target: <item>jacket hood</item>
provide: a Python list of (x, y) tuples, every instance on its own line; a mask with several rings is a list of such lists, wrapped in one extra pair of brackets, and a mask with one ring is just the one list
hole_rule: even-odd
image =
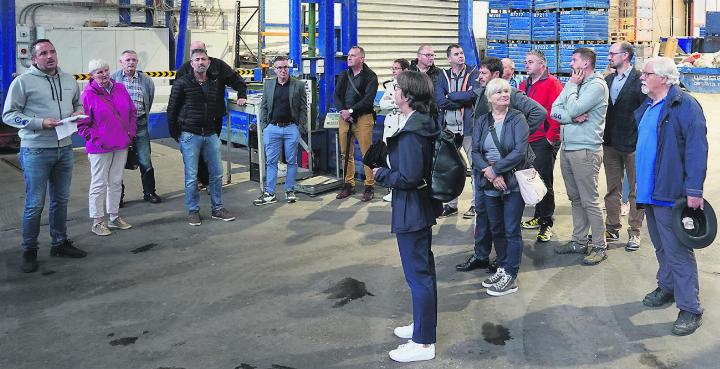
[(605, 79), (603, 75), (599, 72), (595, 72), (585, 80), (582, 84), (599, 83), (605, 83)]
[(436, 119), (433, 119), (430, 115), (416, 111), (414, 111), (407, 121), (404, 126), (396, 135), (405, 132), (414, 133), (421, 136), (433, 138), (438, 136), (441, 131), (440, 127)]
[(24, 74), (31, 74), (36, 76), (53, 78), (60, 75), (63, 72), (60, 67), (56, 67), (56, 73), (53, 77), (45, 73), (40, 70), (34, 65), (33, 65), (25, 71)]

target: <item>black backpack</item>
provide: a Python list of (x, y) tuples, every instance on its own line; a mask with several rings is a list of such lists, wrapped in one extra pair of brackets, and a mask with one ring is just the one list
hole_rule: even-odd
[(455, 134), (445, 128), (435, 140), (434, 146), (434, 153), (431, 174), (431, 190), (432, 198), (444, 202), (448, 202), (458, 197), (463, 191), (466, 180), (466, 174), (467, 166), (454, 142)]

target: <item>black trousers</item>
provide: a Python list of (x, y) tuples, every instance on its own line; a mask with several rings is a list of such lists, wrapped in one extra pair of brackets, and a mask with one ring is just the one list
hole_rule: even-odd
[(554, 167), (558, 151), (558, 147), (550, 144), (545, 138), (538, 141), (529, 143), (536, 156), (533, 165), (536, 170), (547, 187), (547, 193), (543, 199), (535, 206), (535, 213), (534, 217), (539, 219), (540, 224), (552, 227), (555, 204), (553, 186), (553, 177)]

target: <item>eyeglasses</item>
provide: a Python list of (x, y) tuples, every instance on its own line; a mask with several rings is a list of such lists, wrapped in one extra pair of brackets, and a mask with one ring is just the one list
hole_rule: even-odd
[(656, 73), (652, 72), (646, 72), (642, 71), (641, 74), (643, 77), (647, 77), (651, 75), (656, 75)]
[(417, 55), (421, 55), (429, 58), (434, 58), (435, 56), (435, 54), (431, 53), (420, 53)]
[(619, 54), (628, 53), (626, 52), (608, 52), (609, 56), (611, 56), (611, 57)]

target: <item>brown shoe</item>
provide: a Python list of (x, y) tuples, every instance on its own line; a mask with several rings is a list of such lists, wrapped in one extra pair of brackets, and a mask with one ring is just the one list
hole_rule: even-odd
[(363, 202), (367, 202), (371, 201), (374, 197), (374, 190), (373, 186), (366, 186), (363, 194), (362, 199)]
[(349, 183), (345, 183), (341, 192), (337, 194), (336, 199), (343, 199), (348, 197), (356, 193), (354, 186), (350, 185)]

